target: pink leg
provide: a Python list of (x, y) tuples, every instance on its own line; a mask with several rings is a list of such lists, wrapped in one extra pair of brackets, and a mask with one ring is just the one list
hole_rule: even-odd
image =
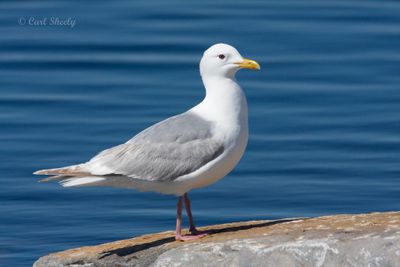
[(188, 216), (190, 226), (189, 230), (193, 235), (197, 235), (204, 236), (209, 232), (207, 231), (201, 231), (197, 230), (195, 225), (194, 222), (193, 216), (191, 210), (191, 206), (189, 198), (187, 193), (186, 192), (183, 196), (185, 203), (186, 212)]
[(181, 241), (193, 240), (201, 237), (205, 235), (182, 235), (181, 233), (182, 215), (182, 206), (183, 198), (181, 195), (179, 198), (178, 196), (177, 209), (177, 217), (176, 226), (175, 239)]

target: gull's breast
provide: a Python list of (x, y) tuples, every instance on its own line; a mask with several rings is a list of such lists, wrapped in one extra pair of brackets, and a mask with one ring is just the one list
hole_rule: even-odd
[(243, 155), (247, 145), (248, 137), (248, 114), (246, 97), (240, 87), (235, 81), (231, 80), (227, 81), (219, 81), (214, 88), (206, 88), (207, 92), (205, 99), (198, 105), (190, 110), (204, 119), (215, 123), (215, 127), (213, 133), (213, 138), (222, 142), (224, 146), (224, 151), (219, 156), (193, 172), (177, 178), (172, 184), (177, 195), (190, 191), (192, 189), (207, 186), (216, 182), (228, 174), (238, 163)]

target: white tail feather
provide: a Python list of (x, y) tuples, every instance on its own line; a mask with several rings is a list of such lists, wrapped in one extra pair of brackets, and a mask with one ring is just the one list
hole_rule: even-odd
[(61, 184), (63, 187), (67, 187), (84, 186), (89, 185), (97, 182), (106, 180), (105, 178), (99, 177), (73, 177), (62, 181)]

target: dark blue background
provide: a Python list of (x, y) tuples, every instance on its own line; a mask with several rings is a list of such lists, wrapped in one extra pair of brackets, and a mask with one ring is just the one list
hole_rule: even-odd
[[(394, 210), (399, 210), (400, 190), (400, 3), (396, 1), (296, 1), (292, 0), (272, 1), (186, 1), (185, 5), (177, 1), (95, 1), (90, 4), (79, 1), (1, 1), (0, 9), (0, 266), (29, 265), (40, 256), (56, 251), (136, 236), (141, 234), (174, 229), (176, 198), (168, 196), (107, 188), (65, 189), (55, 184), (39, 184), (31, 173), (37, 169), (62, 166), (85, 161), (102, 149), (124, 142), (144, 128), (167, 117), (184, 111), (201, 100), (204, 93), (198, 71), (198, 62), (204, 50), (213, 43), (224, 42), (234, 45), (244, 56), (257, 60), (263, 66), (260, 72), (242, 71), (237, 76), (248, 97), (250, 116), (250, 141), (246, 154), (236, 169), (218, 184), (192, 192), (192, 202), (198, 225), (205, 225), (243, 220)], [(71, 18), (76, 20), (75, 27), (19, 25), (19, 19), (48, 17)]]

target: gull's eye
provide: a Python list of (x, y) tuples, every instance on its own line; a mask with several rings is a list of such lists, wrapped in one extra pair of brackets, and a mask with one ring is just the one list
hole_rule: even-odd
[(225, 55), (221, 54), (220, 55), (219, 53), (218, 58), (222, 60), (225, 58)]

